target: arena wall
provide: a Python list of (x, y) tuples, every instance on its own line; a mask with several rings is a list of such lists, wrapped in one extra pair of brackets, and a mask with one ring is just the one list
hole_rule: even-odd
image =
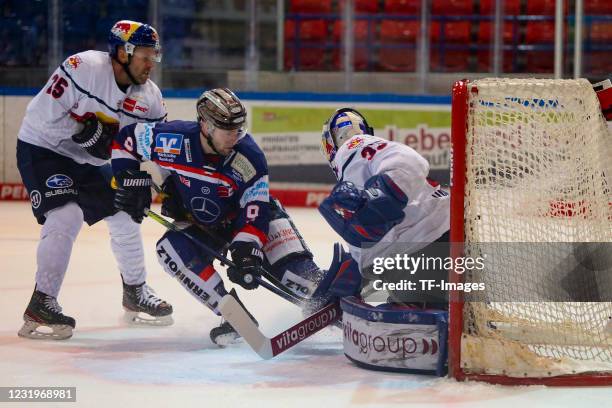
[[(407, 144), (429, 159), (431, 168), (430, 175), (443, 184), (448, 183), (450, 156), (450, 98), (435, 96), (315, 94), (305, 93), (240, 93), (248, 109), (248, 128), (266, 155), (270, 171), (271, 189), (287, 206), (317, 206), (327, 193), (335, 181), (332, 172), (320, 151), (320, 136), (323, 123), (338, 107), (351, 106), (363, 113), (374, 128), (377, 136)], [(37, 90), (21, 89), (4, 89), (0, 95), (0, 199), (23, 199), (28, 197), (23, 189), (16, 164), (15, 153), (17, 134), (28, 103)], [(194, 104), (199, 91), (164, 91), (169, 120), (195, 120)]]

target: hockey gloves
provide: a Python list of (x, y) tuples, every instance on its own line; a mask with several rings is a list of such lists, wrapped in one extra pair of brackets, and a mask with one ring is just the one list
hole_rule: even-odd
[(100, 121), (94, 113), (88, 112), (83, 118), (82, 122), (84, 126), (80, 132), (72, 136), (72, 140), (88, 152), (92, 156), (105, 160), (111, 159), (111, 146), (113, 138), (118, 130), (118, 126), (111, 124), (105, 124)]
[(227, 271), (228, 277), (231, 281), (239, 285), (248, 290), (257, 288), (259, 285), (255, 277), (261, 276), (260, 268), (263, 262), (263, 252), (255, 243), (251, 242), (236, 241), (230, 245), (229, 250), (233, 261), (236, 267), (229, 267)]
[(320, 204), (319, 211), (333, 229), (351, 245), (359, 247), (365, 243), (374, 243), (380, 241), (387, 232), (404, 219), (404, 209), (408, 202), (408, 197), (393, 181), (389, 176), (383, 173), (372, 177), (365, 183), (364, 189), (357, 188), (354, 183), (345, 181), (338, 183), (327, 198)]
[(130, 169), (122, 172), (115, 176), (114, 184), (116, 188), (114, 203), (114, 207), (120, 211), (124, 211), (129, 214), (132, 219), (137, 223), (141, 223), (151, 205), (152, 199), (151, 189), (152, 183), (152, 179), (148, 172)]

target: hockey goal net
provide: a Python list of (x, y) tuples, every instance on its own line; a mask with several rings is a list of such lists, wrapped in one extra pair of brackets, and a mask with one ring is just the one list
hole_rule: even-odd
[[(451, 274), (451, 280), (458, 282), (478, 281), (486, 284), (485, 294), (478, 298), (451, 292), (449, 348), (449, 372), (456, 379), (474, 379), (503, 384), (612, 385), (612, 278), (610, 244), (612, 240), (611, 181), (612, 141), (595, 92), (587, 80), (484, 79), (457, 82), (453, 88), (452, 113), (452, 144), (451, 239), (454, 243), (454, 256), (489, 256), (497, 262), (485, 262), (485, 269), (477, 273)], [(587, 243), (599, 243), (599, 249), (588, 251), (598, 265), (583, 269), (594, 273), (580, 273), (572, 279), (557, 279), (550, 265), (572, 267), (567, 260)]]

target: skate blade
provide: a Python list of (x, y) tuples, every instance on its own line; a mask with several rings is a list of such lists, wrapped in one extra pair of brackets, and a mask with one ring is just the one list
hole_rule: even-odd
[(173, 324), (174, 322), (172, 315), (160, 316), (155, 317), (143, 312), (139, 312), (129, 311), (126, 310), (123, 317), (123, 321), (132, 326), (145, 327), (158, 327), (169, 326)]
[(228, 334), (224, 334), (217, 336), (213, 342), (215, 344), (221, 348), (224, 348), (231, 345), (236, 344), (242, 343), (243, 340), (241, 336), (237, 333), (226, 333)]
[[(37, 340), (63, 340), (71, 338), (73, 334), (73, 328), (69, 325), (48, 325), (28, 320), (26, 320), (18, 333), (19, 337), (27, 338)], [(42, 328), (46, 331), (39, 330), (39, 328)]]

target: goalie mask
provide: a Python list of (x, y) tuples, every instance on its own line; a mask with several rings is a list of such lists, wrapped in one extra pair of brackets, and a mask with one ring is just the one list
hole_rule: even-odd
[(360, 114), (357, 110), (350, 108), (340, 108), (324, 123), (322, 134), (321, 148), (323, 153), (333, 170), (337, 173), (333, 162), (338, 149), (349, 139), (353, 136), (359, 134), (363, 134), (374, 135), (373, 128), (369, 126), (364, 116)]

